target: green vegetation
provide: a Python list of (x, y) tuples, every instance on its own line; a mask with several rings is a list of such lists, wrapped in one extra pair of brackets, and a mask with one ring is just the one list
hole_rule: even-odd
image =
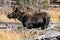
[[(48, 5), (48, 0), (17, 0), (17, 3), (20, 5), (22, 5), (26, 7), (29, 6), (38, 7), (38, 8), (42, 6), (40, 5), (44, 5), (41, 7), (47, 7)], [(43, 1), (43, 2), (42, 3), (42, 1)]]
[(48, 0), (46, 0), (44, 4), (45, 7), (49, 6), (48, 5)]

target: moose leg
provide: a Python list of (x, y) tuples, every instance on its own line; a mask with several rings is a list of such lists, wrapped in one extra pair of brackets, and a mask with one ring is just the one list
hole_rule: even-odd
[(49, 26), (50, 17), (48, 17), (46, 18), (45, 29)]
[(28, 27), (26, 28), (30, 29), (34, 27), (33, 26), (32, 24), (28, 24)]
[(60, 40), (60, 36), (55, 37), (58, 39), (56, 40)]
[(43, 18), (43, 22), (44, 28), (45, 30), (47, 28), (50, 20), (50, 17), (45, 17), (47, 18)]
[(42, 24), (41, 29), (43, 30), (47, 28), (47, 25), (46, 24)]
[(30, 23), (25, 23), (25, 24), (28, 30), (29, 29), (30, 29), (34, 26)]
[(42, 22), (41, 29), (44, 30), (44, 24)]
[(49, 25), (44, 24), (44, 28), (45, 30), (48, 26)]

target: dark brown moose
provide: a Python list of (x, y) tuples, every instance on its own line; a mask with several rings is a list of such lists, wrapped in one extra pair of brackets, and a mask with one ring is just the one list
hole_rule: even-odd
[[(17, 7), (16, 10), (6, 16), (10, 19), (12, 18), (17, 19), (22, 22), (24, 27), (26, 27), (30, 29), (33, 28), (37, 28), (41, 27), (42, 31), (43, 30), (48, 27), (49, 21), (50, 21), (50, 17), (49, 17), (48, 13), (44, 12), (36, 13), (25, 12), (21, 12)], [(32, 14), (34, 15), (31, 15)]]

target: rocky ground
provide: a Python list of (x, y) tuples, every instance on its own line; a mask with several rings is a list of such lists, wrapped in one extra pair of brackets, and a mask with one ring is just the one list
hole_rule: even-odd
[(59, 39), (60, 33), (60, 25), (58, 24), (49, 24), (49, 27), (47, 29), (43, 30), (39, 29), (41, 28), (31, 29), (27, 29), (24, 27), (20, 27), (16, 29), (8, 30), (10, 29), (2, 29), (4, 30), (0, 29), (0, 40), (57, 40), (58, 37)]

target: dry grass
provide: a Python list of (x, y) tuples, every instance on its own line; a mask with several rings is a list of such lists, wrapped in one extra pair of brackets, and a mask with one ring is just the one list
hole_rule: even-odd
[[(9, 31), (1, 30), (0, 28), (0, 40), (21, 40), (25, 38), (28, 38), (31, 40), (34, 40), (34, 34), (36, 38), (37, 35), (43, 35), (44, 33), (44, 31), (42, 30), (37, 30), (35, 29), (31, 31), (32, 30), (28, 31), (25, 30), (24, 32), (24, 30), (20, 31), (18, 31), (18, 32), (13, 30)], [(57, 31), (59, 30), (59, 28), (55, 28), (52, 30)], [(25, 40), (26, 40), (27, 39), (25, 39)]]
[(15, 21), (15, 19), (10, 19), (6, 17), (8, 16), (4, 15), (0, 15), (0, 21), (7, 22), (20, 22), (17, 20)]
[(0, 40), (19, 40), (19, 35), (15, 32), (11, 33), (13, 32), (5, 32), (2, 30), (0, 30)]
[(14, 31), (10, 31), (10, 32), (2, 30), (0, 30), (0, 40), (22, 40), (24, 38), (32, 38), (31, 40), (33, 40), (33, 34), (32, 32), (32, 34), (28, 32), (24, 33), (25, 32), (17, 33)]
[(49, 13), (50, 17), (51, 17), (51, 21), (54, 22), (59, 22), (60, 10), (60, 8), (54, 8), (50, 10), (45, 10), (43, 11)]

